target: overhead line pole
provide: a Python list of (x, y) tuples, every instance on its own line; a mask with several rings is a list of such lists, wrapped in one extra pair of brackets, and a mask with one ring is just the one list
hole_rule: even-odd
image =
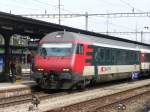
[(109, 16), (107, 16), (106, 25), (107, 23), (107, 30), (106, 31), (108, 36), (109, 28)]
[(85, 30), (88, 30), (88, 12), (86, 12), (85, 15)]
[(59, 9), (59, 24), (61, 24), (60, 15), (60, 0), (58, 1), (59, 3), (58, 2)]

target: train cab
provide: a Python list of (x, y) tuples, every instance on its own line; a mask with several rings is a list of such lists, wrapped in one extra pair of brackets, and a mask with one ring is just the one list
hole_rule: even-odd
[[(48, 85), (47, 87), (53, 89), (53, 87), (55, 88), (54, 89), (61, 86), (62, 89), (64, 85), (64, 88), (67, 88), (71, 86), (70, 84), (76, 83), (78, 81), (83, 79), (82, 74), (84, 67), (85, 61), (85, 53), (83, 53), (87, 50), (83, 48), (86, 46), (80, 42), (76, 41), (74, 37), (73, 36), (68, 34), (64, 34), (64, 32), (59, 32), (48, 35), (40, 41), (40, 44), (38, 49), (37, 54), (34, 59), (34, 77), (39, 84), (40, 85), (44, 88), (47, 86), (44, 85)], [(66, 82), (64, 81), (68, 82), (70, 81), (74, 83), (69, 83), (67, 86), (67, 83), (62, 83), (65, 85), (60, 84), (61, 81)], [(51, 82), (56, 82), (55, 84), (57, 85), (53, 86), (52, 87)]]

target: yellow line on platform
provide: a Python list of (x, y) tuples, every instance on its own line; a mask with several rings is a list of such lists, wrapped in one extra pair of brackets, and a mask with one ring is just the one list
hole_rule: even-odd
[(18, 83), (22, 82), (22, 79), (18, 79), (20, 80), (16, 80), (16, 83)]

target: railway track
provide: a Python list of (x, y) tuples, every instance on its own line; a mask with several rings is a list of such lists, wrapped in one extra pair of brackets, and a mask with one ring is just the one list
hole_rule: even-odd
[[(34, 96), (35, 96), (41, 100), (45, 100), (46, 99), (55, 97), (68, 94), (72, 93), (76, 93), (80, 91), (76, 91), (62, 92), (44, 92), (37, 89), (39, 88), (33, 87), (35, 88), (31, 88), (33, 89), (33, 93), (18, 96), (17, 94), (17, 96), (2, 98), (0, 98), (0, 108), (5, 108), (11, 106), (22, 104), (32, 102), (33, 95)], [(102, 87), (105, 87), (111, 85), (116, 85), (112, 82), (108, 83), (105, 83), (101, 85), (99, 85), (87, 87), (87, 89), (83, 91), (86, 91)], [(123, 83), (122, 82), (122, 81), (120, 81), (115, 84)]]
[[(128, 110), (127, 109), (127, 105), (131, 104), (133, 102), (138, 101), (136, 100), (141, 99), (145, 97), (146, 98), (148, 96), (150, 96), (150, 90), (149, 91), (145, 91), (138, 94), (136, 94), (132, 96), (132, 94), (130, 97), (130, 95), (126, 97), (122, 98), (121, 97), (119, 101), (114, 101), (116, 100), (110, 102), (112, 103), (109, 104), (103, 105), (105, 106), (99, 107), (97, 108), (90, 112), (105, 112), (107, 111), (105, 110), (110, 110), (108, 111), (107, 112), (111, 112), (111, 110), (124, 111)], [(148, 108), (150, 109), (150, 104), (146, 105), (149, 106)], [(146, 100), (149, 101), (150, 99), (150, 97)], [(146, 112), (150, 111), (150, 110), (146, 110), (148, 111)], [(129, 94), (131, 93), (126, 93)], [(111, 100), (113, 100), (112, 98)]]
[(21, 104), (33, 102), (33, 97), (35, 97), (39, 99), (39, 100), (43, 100), (49, 98), (51, 98), (67, 94), (66, 92), (52, 93), (37, 92), (33, 92), (33, 94), (29, 94), (17, 96), (5, 98), (1, 98), (0, 101), (0, 108), (6, 108), (7, 107)]
[[(106, 96), (91, 100), (88, 100), (84, 102), (82, 102), (75, 104), (64, 107), (51, 110), (45, 111), (46, 112), (80, 112), (78, 111), (83, 112), (81, 111), (88, 112), (111, 112), (115, 111), (113, 112), (119, 111), (120, 108), (121, 112), (127, 108), (126, 105), (128, 103), (132, 100), (138, 99), (142, 97), (143, 98), (145, 96), (150, 96), (150, 85), (145, 85), (147, 86), (142, 86), (137, 88), (131, 89), (121, 92), (113, 94)], [(150, 97), (149, 98), (150, 100)]]

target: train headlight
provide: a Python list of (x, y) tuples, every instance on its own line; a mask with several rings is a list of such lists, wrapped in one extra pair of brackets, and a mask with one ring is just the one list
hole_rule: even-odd
[(67, 68), (65, 68), (64, 67), (63, 72), (69, 72), (71, 70)]
[(44, 69), (39, 69), (41, 68), (37, 69), (39, 71), (44, 71)]

